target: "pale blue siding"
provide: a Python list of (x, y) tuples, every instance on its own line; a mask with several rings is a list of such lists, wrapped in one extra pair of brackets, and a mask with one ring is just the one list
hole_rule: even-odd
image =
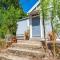
[(16, 35), (19, 36), (23, 36), (25, 31), (27, 30), (29, 20), (27, 19), (25, 20), (19, 21), (17, 24), (17, 28)]
[(47, 38), (48, 37), (48, 33), (52, 31), (52, 29), (51, 20), (45, 20), (45, 37)]

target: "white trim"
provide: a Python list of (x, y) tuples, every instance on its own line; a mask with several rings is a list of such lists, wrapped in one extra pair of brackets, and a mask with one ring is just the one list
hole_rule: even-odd
[(27, 26), (29, 29), (29, 19), (27, 19)]
[(30, 38), (32, 38), (32, 19), (31, 17), (29, 21), (30, 25)]
[(41, 38), (44, 38), (44, 32), (43, 23), (42, 16), (40, 16), (40, 24), (41, 34)]
[(30, 25), (30, 38), (32, 38), (32, 25)]
[(40, 2), (41, 1), (37, 1), (36, 4), (26, 13), (30, 13)]

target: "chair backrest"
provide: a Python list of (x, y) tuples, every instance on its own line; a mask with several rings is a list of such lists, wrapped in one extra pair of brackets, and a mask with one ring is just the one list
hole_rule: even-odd
[(51, 41), (56, 40), (57, 36), (58, 35), (54, 32), (50, 32), (48, 35), (49, 39), (47, 39)]

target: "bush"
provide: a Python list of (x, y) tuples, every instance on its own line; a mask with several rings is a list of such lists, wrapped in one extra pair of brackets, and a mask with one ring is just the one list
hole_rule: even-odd
[(4, 48), (6, 43), (7, 42), (3, 39), (0, 39), (0, 48)]
[(60, 47), (56, 46), (56, 54), (57, 58), (59, 58), (60, 60)]

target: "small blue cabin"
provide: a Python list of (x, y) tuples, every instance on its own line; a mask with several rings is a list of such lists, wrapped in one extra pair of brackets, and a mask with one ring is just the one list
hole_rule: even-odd
[[(21, 38), (21, 37), (24, 37), (24, 32), (28, 30), (30, 31), (30, 39), (33, 39), (33, 38), (35, 39), (38, 38), (40, 40), (40, 39), (44, 39), (44, 26), (43, 26), (43, 19), (42, 19), (42, 16), (39, 13), (41, 13), (39, 11), (40, 10), (40, 7), (39, 7), (39, 0), (35, 0), (34, 4), (32, 3), (34, 0), (31, 0), (31, 1), (27, 1), (27, 0), (20, 0), (23, 10), (29, 15), (27, 18), (24, 18), (17, 22), (17, 31), (16, 31), (16, 35), (17, 37)], [(48, 33), (52, 31), (51, 19), (50, 19), (50, 13), (48, 17), (48, 20), (46, 20), (44, 22), (45, 23), (45, 38), (47, 38), (48, 35)], [(27, 6), (29, 5), (30, 7)], [(29, 2), (27, 3), (27, 2)], [(24, 3), (24, 4), (23, 4)], [(28, 3), (29, 3), (29, 4)], [(28, 4), (28, 5), (27, 4)]]
[[(43, 21), (41, 17), (39, 15), (38, 11), (32, 11), (29, 15), (29, 17), (21, 19), (21, 20), (17, 22), (17, 27), (16, 36), (23, 37), (24, 37), (24, 32), (28, 30), (29, 28), (30, 34), (30, 39), (34, 38), (35, 40), (35, 38), (44, 39), (44, 34)], [(48, 32), (52, 31), (52, 28), (50, 20), (47, 21), (46, 19), (45, 24), (45, 29), (46, 33), (45, 31), (46, 35), (46, 39), (47, 38)]]

